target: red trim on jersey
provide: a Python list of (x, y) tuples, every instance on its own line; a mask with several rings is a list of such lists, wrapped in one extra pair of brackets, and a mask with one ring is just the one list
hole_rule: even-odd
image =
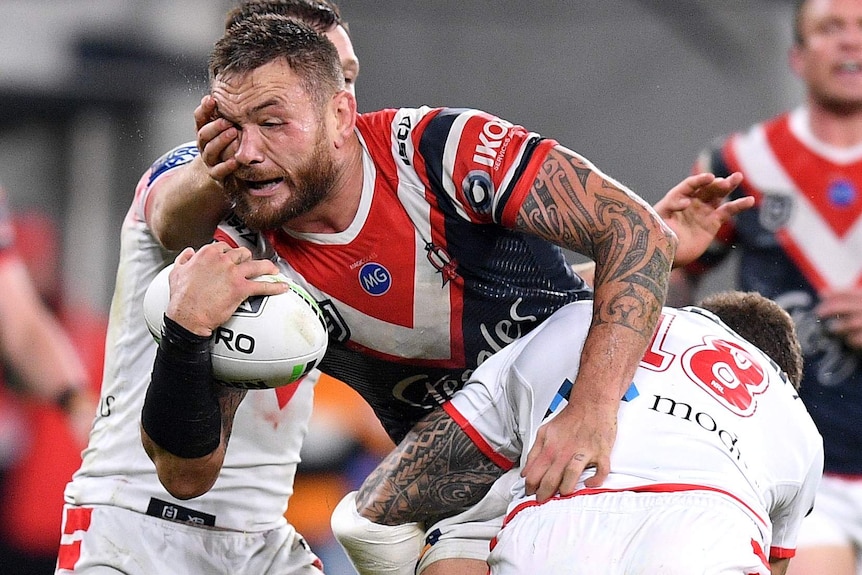
[[(63, 535), (72, 535), (78, 531), (87, 531), (91, 525), (92, 508), (75, 508), (65, 508), (65, 521), (63, 527)], [(63, 543), (59, 546), (58, 555), (58, 569), (73, 570), (80, 557), (81, 549), (81, 540), (79, 539), (69, 543)]]
[(672, 493), (692, 491), (704, 491), (722, 494), (736, 501), (744, 507), (764, 525), (768, 525), (767, 521), (756, 512), (746, 503), (733, 494), (718, 488), (700, 485), (667, 483), (656, 484), (617, 489), (601, 488), (585, 488), (568, 495), (557, 495), (544, 502), (540, 503), (535, 500), (526, 501), (516, 506), (513, 510), (509, 512), (504, 520), (504, 526), (518, 513), (526, 508), (544, 505), (550, 502), (582, 496), (609, 493), (631, 492), (642, 493)]
[(768, 560), (761, 545), (757, 540), (751, 539), (750, 542), (752, 547), (752, 551), (761, 561), (767, 569), (771, 570)]
[[(411, 132), (411, 137), (414, 153), (410, 159), (413, 165), (415, 172), (425, 186), (424, 196), (430, 207), (429, 214), (429, 220), (432, 242), (437, 246), (448, 249), (448, 243), (445, 235), (446, 225), (446, 219), (444, 211), (440, 209), (437, 196), (432, 192), (424, 156), (419, 152), (422, 137), (428, 124), (439, 115), (441, 109), (435, 109), (424, 115)], [(463, 280), (458, 277), (445, 283), (445, 288), (449, 290), (450, 312), (450, 361), (446, 361), (447, 365), (463, 366), (466, 362), (462, 325), (464, 304), (463, 291)]]
[(237, 243), (230, 235), (226, 233), (218, 227), (214, 233), (214, 240), (224, 242), (228, 244), (234, 248), (238, 247)]
[(501, 217), (501, 225), (510, 228), (514, 228), (516, 221), (518, 212), (527, 195), (534, 186), (537, 175), (551, 149), (557, 145), (556, 141), (548, 139), (540, 142), (534, 150), (528, 166), (527, 165), (516, 185), (512, 190)]
[[(775, 232), (775, 237), (793, 261), (800, 269), (805, 276), (819, 292), (829, 287), (829, 284), (816, 268), (796, 245), (793, 239), (787, 231), (785, 227)], [(764, 197), (764, 193), (758, 188), (753, 185), (750, 181), (746, 181), (745, 185), (755, 199), (755, 208), (761, 209)], [(735, 157), (732, 152), (728, 152), (728, 160), (733, 156), (735, 165)], [(734, 166), (734, 170), (739, 169)], [(728, 161), (729, 165), (732, 163)]]
[(834, 181), (850, 179), (854, 182), (862, 182), (862, 161), (846, 165), (837, 164), (817, 154), (802, 144), (792, 133), (789, 126), (789, 115), (784, 115), (764, 125), (768, 143), (780, 165), (800, 190), (804, 191), (806, 197), (837, 236), (843, 237), (862, 215), (862, 196), (856, 194), (847, 206), (838, 206), (831, 202), (827, 190)]
[(279, 409), (283, 409), (293, 397), (304, 377), (299, 380), (277, 388), (275, 390), (277, 400)]
[(796, 553), (796, 549), (792, 549), (772, 546), (774, 547), (770, 547), (770, 558), (775, 559), (785, 559), (794, 557)]
[[(818, 213), (838, 237), (843, 237), (851, 226), (855, 224), (862, 213), (862, 201), (857, 194), (851, 205), (840, 209), (830, 204), (827, 190), (837, 171), (840, 178), (850, 177), (854, 182), (862, 182), (862, 163), (851, 168), (839, 166), (813, 153), (802, 145), (789, 130), (789, 116), (785, 116), (766, 125), (766, 135), (769, 146), (773, 149), (777, 160), (798, 189), (805, 191), (805, 196)], [(788, 229), (782, 228), (776, 232), (777, 239), (816, 289), (821, 292), (831, 287), (827, 280), (799, 247)]]
[(835, 473), (826, 471), (823, 475), (825, 476), (852, 481), (862, 482), (862, 474), (851, 474)]
[(483, 454), (485, 454), (492, 462), (505, 471), (511, 470), (514, 466), (514, 463), (495, 451), (481, 435), (453, 405), (450, 401), (441, 405), (444, 410), (459, 426), (470, 438)]

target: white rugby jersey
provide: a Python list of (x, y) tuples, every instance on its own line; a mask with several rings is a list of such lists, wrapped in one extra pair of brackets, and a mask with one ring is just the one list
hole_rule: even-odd
[(214, 486), (208, 493), (188, 501), (176, 500), (167, 493), (158, 480), (155, 467), (142, 448), (140, 433), (140, 417), (157, 347), (144, 322), (142, 304), (145, 292), (153, 277), (178, 254), (164, 251), (151, 233), (145, 218), (148, 197), (163, 179), (171, 177), (170, 168), (190, 161), (198, 152), (193, 142), (175, 150), (157, 162), (138, 184), (133, 203), (125, 218), (121, 233), (121, 252), (107, 335), (106, 359), (99, 410), (81, 466), (65, 490), (65, 502), (76, 505), (110, 505), (180, 520), (189, 520), (205, 525), (242, 531), (267, 530), (285, 523), (284, 516), (312, 406), (313, 382), (307, 380), (275, 390), (256, 390), (247, 394), (237, 413), (223, 468)]
[[(653, 339), (620, 406), (616, 441), (611, 456), (611, 473), (600, 489), (584, 489), (583, 482), (594, 470), (585, 471), (577, 495), (609, 490), (662, 491), (708, 490), (728, 496), (760, 526), (773, 558), (792, 556), (799, 524), (812, 506), (823, 463), (822, 441), (805, 407), (784, 374), (759, 349), (739, 337), (710, 313), (693, 307), (680, 310), (665, 308)], [(579, 356), (592, 310), (589, 301), (566, 306), (541, 326), (480, 366), (469, 383), (445, 408), (490, 457), (505, 467), (524, 463), (539, 426), (564, 407), (578, 369)], [(525, 506), (536, 505), (534, 497), (525, 497), (523, 478), (515, 486), (509, 517)]]
[[(283, 269), (315, 297), (326, 315), (330, 333), (330, 348), (319, 369), (353, 386), (369, 403), (396, 444), (418, 419), (447, 400), (466, 380), (472, 370), (499, 349), (534, 328), (558, 308), (571, 301), (593, 298), (590, 288), (573, 273), (561, 249), (541, 239), (511, 231), (522, 202), (537, 180), (548, 153), (556, 142), (477, 109), (423, 108), (388, 109), (358, 116), (356, 129), (363, 147), (363, 187), (358, 213), (345, 231), (330, 234), (296, 233), (283, 230), (265, 234), (267, 243), (281, 259)], [(227, 221), (220, 239), (253, 246), (257, 239), (236, 218)]]

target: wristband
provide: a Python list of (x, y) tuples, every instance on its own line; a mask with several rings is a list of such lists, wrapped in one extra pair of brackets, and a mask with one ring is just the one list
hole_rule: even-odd
[(144, 430), (155, 443), (173, 455), (183, 458), (196, 458), (205, 456), (216, 450), (220, 444), (222, 427), (220, 406), (214, 391), (211, 365), (210, 338), (196, 335), (165, 316), (162, 336), (154, 363), (151, 381), (147, 391), (141, 417), (141, 423)]

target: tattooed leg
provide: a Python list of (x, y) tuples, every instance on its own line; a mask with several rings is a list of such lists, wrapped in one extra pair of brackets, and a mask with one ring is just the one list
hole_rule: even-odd
[(437, 409), (417, 423), (404, 439), (365, 480), (356, 497), (356, 506), (362, 516), (378, 524), (395, 525), (410, 522), (432, 522), (461, 512), (475, 504), (488, 492), (492, 484), (503, 474), (503, 470), (488, 459), (449, 415), (441, 409)]

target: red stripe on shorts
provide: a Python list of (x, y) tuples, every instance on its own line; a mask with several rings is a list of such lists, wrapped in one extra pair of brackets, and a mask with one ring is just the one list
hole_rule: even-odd
[(74, 508), (66, 508), (66, 519), (63, 530), (63, 534), (71, 534), (78, 530), (87, 531), (90, 525), (92, 512), (92, 508), (83, 508), (78, 507)]
[(79, 540), (72, 543), (60, 545), (58, 555), (58, 570), (61, 569), (73, 571), (76, 563), (80, 557), (81, 549), (81, 541)]
[[(63, 535), (71, 535), (78, 531), (87, 531), (91, 523), (92, 508), (85, 508), (75, 507), (75, 508), (65, 508), (65, 519), (63, 527)], [(73, 570), (80, 557), (81, 551), (81, 541), (77, 540), (70, 543), (61, 543), (58, 553), (58, 558), (57, 569)]]

